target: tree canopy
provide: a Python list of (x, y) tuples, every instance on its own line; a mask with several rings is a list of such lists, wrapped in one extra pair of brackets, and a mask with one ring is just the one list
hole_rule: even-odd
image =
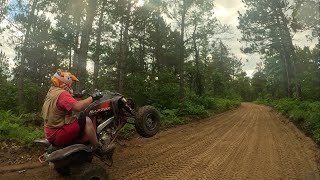
[(71, 0), (67, 1), (55, 0), (39, 0), (27, 1), (17, 0), (12, 4), (1, 0), (0, 21), (5, 19), (11, 22), (1, 30), (16, 28), (19, 35), (13, 36), (6, 43), (15, 49), (14, 67), (10, 68), (5, 52), (0, 52), (0, 79), (2, 92), (0, 99), (0, 108), (7, 110), (14, 109), (20, 112), (35, 112), (39, 111), (50, 84), (51, 77), (56, 70), (62, 68), (70, 71), (81, 80), (75, 87), (76, 92), (87, 88), (90, 92), (95, 89), (116, 91), (136, 99), (138, 104), (154, 104), (163, 109), (174, 109), (192, 97), (205, 97), (234, 98), (250, 101), (262, 96), (283, 97), (293, 97), (311, 99), (319, 98), (320, 80), (319, 45), (313, 48), (294, 46), (292, 37), (296, 31), (312, 30), (314, 37), (319, 38), (319, 13), (316, 9), (320, 4), (316, 1), (303, 1), (243, 0), (247, 8), (245, 12), (239, 14), (239, 28), (243, 34), (241, 40), (246, 45), (242, 49), (244, 53), (260, 53), (264, 59), (264, 63), (259, 65), (251, 80), (242, 69), (244, 61), (230, 52), (230, 45), (213, 37), (230, 30), (228, 26), (219, 22), (214, 13), (215, 2), (210, 0), (146, 0), (142, 2), (135, 0)]

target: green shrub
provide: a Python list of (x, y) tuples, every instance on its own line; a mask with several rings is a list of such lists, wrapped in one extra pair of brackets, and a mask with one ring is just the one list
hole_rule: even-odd
[(304, 121), (306, 114), (304, 110), (298, 109), (293, 109), (289, 111), (289, 118), (298, 123), (300, 123)]
[(211, 97), (210, 97), (205, 96), (201, 98), (202, 103), (205, 109), (215, 110), (217, 109), (217, 105), (215, 99)]
[(217, 107), (216, 111), (218, 112), (222, 112), (238, 106), (240, 105), (240, 101), (236, 100), (220, 99), (215, 99), (216, 101)]
[(174, 125), (183, 124), (187, 121), (185, 120), (177, 115), (178, 114), (178, 110), (176, 109), (168, 110), (170, 109), (166, 109), (162, 111), (161, 112), (161, 126), (164, 127), (169, 127)]
[(178, 109), (165, 109), (161, 111), (161, 125), (165, 127), (166, 127), (179, 124), (183, 124), (189, 121), (185, 118), (188, 117), (192, 116), (192, 118), (204, 118), (209, 116), (209, 114), (214, 113), (219, 113), (230, 109), (236, 107), (240, 105), (240, 101), (238, 100), (231, 100), (218, 98), (214, 98), (207, 96), (199, 97), (193, 94), (189, 94), (187, 98), (188, 100), (183, 103), (180, 104), (180, 108)]
[(318, 128), (320, 128), (320, 124), (319, 121), (318, 123), (319, 119), (311, 118), (312, 116), (311, 114), (310, 118), (308, 118), (304, 119), (303, 124), (302, 122), (302, 127), (305, 131), (309, 133), (314, 134), (314, 131)]
[(189, 94), (188, 98), (187, 98), (189, 102), (190, 103), (200, 105), (204, 107), (206, 109), (216, 109), (216, 106), (215, 99), (211, 97), (207, 96), (202, 96), (200, 97), (194, 94)]
[(308, 107), (309, 111), (315, 112), (319, 112), (320, 110), (320, 102), (311, 102), (313, 103), (309, 103), (307, 109)]
[(320, 128), (317, 129), (316, 128), (313, 134), (313, 138), (317, 144), (320, 144)]
[(41, 128), (36, 128), (26, 127), (23, 123), (22, 116), (18, 116), (14, 115), (11, 111), (0, 111), (0, 140), (12, 140), (17, 141), (24, 144), (30, 144), (34, 140), (38, 138), (42, 138), (44, 136), (43, 129)]
[(127, 138), (132, 135), (135, 131), (135, 129), (134, 125), (130, 124), (126, 124), (120, 131), (121, 136)]
[(296, 106), (298, 105), (296, 101), (288, 99), (283, 99), (279, 100), (277, 104), (276, 103), (274, 107), (279, 111), (285, 115), (287, 115), (290, 110), (297, 108)]
[(201, 105), (188, 101), (186, 101), (180, 105), (181, 108), (179, 109), (178, 116), (197, 116), (204, 117), (208, 116), (208, 112), (203, 105)]
[(21, 118), (23, 119), (23, 124), (26, 125), (30, 125), (37, 126), (39, 127), (43, 125), (43, 120), (40, 114), (41, 113), (28, 113), (26, 114), (22, 114)]
[(1, 111), (0, 109), (0, 122), (7, 121), (11, 123), (23, 124), (22, 123), (21, 116), (18, 116), (12, 113), (12, 111)]
[(17, 95), (17, 88), (15, 84), (6, 82), (1, 82), (0, 89), (0, 109), (5, 110), (9, 110), (18, 111), (18, 103), (16, 99)]

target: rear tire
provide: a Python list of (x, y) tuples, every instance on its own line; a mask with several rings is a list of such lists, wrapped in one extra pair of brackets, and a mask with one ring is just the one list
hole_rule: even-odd
[(58, 173), (59, 175), (64, 176), (69, 176), (70, 174), (70, 167), (66, 166), (67, 167), (54, 168)]
[(159, 131), (160, 127), (160, 114), (158, 110), (152, 106), (142, 106), (138, 111), (136, 115), (135, 124), (136, 131), (143, 137), (148, 138), (154, 136)]
[(76, 166), (72, 166), (71, 169), (71, 178), (75, 180), (107, 180), (109, 179), (105, 169), (102, 167), (98, 165), (91, 163), (84, 163)]

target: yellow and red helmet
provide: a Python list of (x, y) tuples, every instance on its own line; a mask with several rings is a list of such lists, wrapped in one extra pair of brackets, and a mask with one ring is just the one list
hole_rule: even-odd
[(59, 69), (53, 76), (51, 80), (53, 84), (53, 86), (60, 87), (62, 87), (63, 84), (65, 84), (69, 87), (71, 87), (74, 80), (75, 81), (79, 81), (73, 74), (67, 71), (62, 71), (64, 70)]

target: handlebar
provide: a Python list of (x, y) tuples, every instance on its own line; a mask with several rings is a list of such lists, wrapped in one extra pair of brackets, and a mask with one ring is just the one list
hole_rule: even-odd
[[(108, 100), (109, 99), (111, 100), (116, 97), (120, 98), (118, 100), (122, 102), (124, 106), (123, 106), (130, 114), (134, 116), (135, 114), (133, 109), (134, 103), (133, 105), (132, 99), (126, 99), (122, 94), (109, 91), (103, 91), (103, 95), (102, 99), (104, 100)], [(100, 99), (92, 102), (89, 106), (84, 109), (84, 112), (85, 116), (88, 116), (91, 109), (98, 105), (99, 105), (101, 99)], [(87, 95), (90, 96), (92, 96), (85, 91), (81, 91), (83, 92), (75, 94), (72, 96), (75, 98), (82, 98)]]

